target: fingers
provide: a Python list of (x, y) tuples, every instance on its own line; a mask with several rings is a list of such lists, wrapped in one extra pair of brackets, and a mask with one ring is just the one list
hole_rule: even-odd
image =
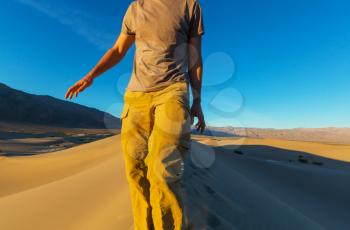
[(71, 89), (69, 88), (66, 93), (64, 98), (67, 99)]
[(72, 99), (75, 93), (76, 95), (77, 91), (77, 86), (74, 86), (70, 88), (67, 92), (65, 96), (66, 99)]
[(77, 97), (79, 93), (83, 91), (89, 86), (88, 82), (84, 81), (80, 81), (75, 84), (75, 85), (68, 89), (68, 90), (65, 96), (65, 99), (72, 99), (73, 97)]
[(86, 82), (82, 82), (84, 83), (77, 89), (75, 93), (75, 97), (76, 97), (79, 95), (77, 94), (83, 91), (87, 88), (88, 84)]
[(198, 122), (195, 127), (196, 127), (196, 131), (202, 133), (205, 131), (205, 123)]
[(70, 92), (68, 96), (69, 99), (72, 99), (74, 95), (77, 91), (77, 88), (80, 86), (78, 85), (74, 86), (73, 87), (70, 91)]
[(191, 111), (191, 125), (193, 125), (194, 121), (194, 117), (197, 117), (198, 119), (198, 121), (195, 126), (197, 132), (203, 133), (205, 130), (206, 126), (204, 117), (203, 113), (201, 109), (201, 107), (196, 107), (192, 106)]
[(65, 95), (65, 99), (69, 98), (71, 93), (72, 93), (72, 92), (74, 88), (74, 86), (73, 86), (71, 87), (67, 90), (67, 91)]
[(68, 98), (71, 99), (73, 94), (75, 91), (75, 86), (74, 86), (70, 88), (69, 89), (66, 94), (65, 97), (67, 100)]
[(198, 121), (195, 126), (197, 132), (203, 133), (205, 130), (206, 126), (205, 121), (203, 116), (202, 115), (200, 116), (196, 116), (198, 117)]
[(198, 121), (198, 123), (194, 126), (196, 127), (196, 131), (202, 133), (205, 131), (206, 126), (204, 121)]

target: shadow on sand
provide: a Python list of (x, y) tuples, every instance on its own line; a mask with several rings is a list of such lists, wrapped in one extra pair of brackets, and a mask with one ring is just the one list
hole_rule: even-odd
[(213, 147), (204, 145), (193, 141), (193, 145), (200, 146), (191, 149), (214, 149), (211, 153), (215, 155), (215, 160), (209, 168), (203, 168), (191, 159), (192, 152), (185, 160), (185, 171), (183, 176), (184, 190), (185, 215), (190, 229), (215, 229), (230, 230), (239, 229), (264, 230), (279, 229), (288, 230), (303, 229), (307, 230), (318, 229), (347, 229), (350, 224), (350, 164), (317, 156), (309, 153), (264, 146), (254, 145)]

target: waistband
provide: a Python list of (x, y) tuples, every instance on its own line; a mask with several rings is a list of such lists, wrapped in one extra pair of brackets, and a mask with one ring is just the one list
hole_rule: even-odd
[(143, 98), (148, 99), (146, 98), (151, 98), (159, 96), (170, 93), (170, 92), (181, 91), (188, 93), (189, 87), (188, 83), (186, 82), (176, 82), (158, 91), (145, 92), (139, 91), (131, 91), (127, 89), (125, 92), (124, 97), (124, 101), (128, 101), (130, 100)]

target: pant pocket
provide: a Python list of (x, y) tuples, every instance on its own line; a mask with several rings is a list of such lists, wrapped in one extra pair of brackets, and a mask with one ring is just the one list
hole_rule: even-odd
[(121, 121), (122, 120), (124, 119), (128, 116), (129, 110), (129, 105), (128, 104), (124, 104), (123, 110), (120, 116)]

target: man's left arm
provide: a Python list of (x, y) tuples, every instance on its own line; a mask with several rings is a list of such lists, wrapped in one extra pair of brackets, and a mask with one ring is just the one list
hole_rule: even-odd
[(197, 116), (198, 120), (196, 125), (196, 129), (202, 133), (204, 132), (206, 126), (201, 104), (201, 97), (202, 81), (203, 67), (201, 49), (201, 36), (197, 36), (189, 39), (189, 75), (193, 98), (193, 103), (191, 107), (191, 113), (192, 119)]

